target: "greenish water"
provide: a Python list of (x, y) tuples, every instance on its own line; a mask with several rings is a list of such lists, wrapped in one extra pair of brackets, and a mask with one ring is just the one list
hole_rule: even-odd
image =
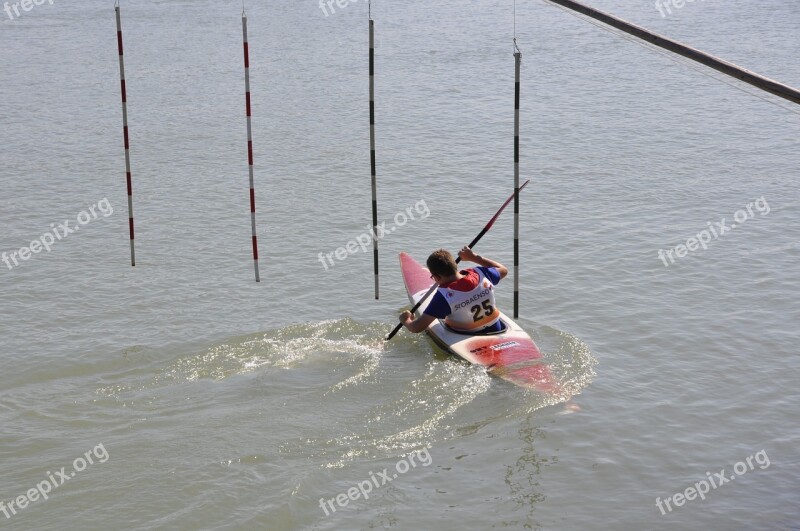
[[(371, 252), (358, 251), (326, 268), (317, 258), (359, 237), (370, 221), (366, 4), (354, 2), (326, 17), (315, 1), (248, 3), (261, 284), (252, 280), (240, 17), (237, 3), (124, 1), (123, 8), (138, 264), (130, 268), (114, 13), (111, 3), (55, 1), (0, 22), (0, 87), (0, 252), (15, 251), (106, 198), (113, 210), (10, 269), (0, 263), (0, 498), (7, 506), (53, 475), (60, 484), (7, 519), (0, 511), (3, 529), (622, 529), (797, 529), (798, 513), (798, 254), (800, 121), (788, 104), (762, 100), (537, 1), (517, 3), (517, 39), (523, 51), (521, 169), (528, 186), (521, 202), (521, 317), (564, 392), (555, 396), (526, 391), (440, 352), (427, 338), (403, 333), (389, 343), (382, 342), (407, 300), (396, 257), (403, 250), (420, 259), (437, 247), (456, 249), (469, 242), (513, 190), (513, 72), (510, 2), (375, 2), (378, 216), (391, 227), (397, 213), (424, 202), (429, 214), (407, 222), (381, 241), (381, 299), (373, 300)], [(689, 3), (663, 18), (651, 2), (596, 1), (592, 4), (794, 86), (800, 85), (797, 5), (775, 0)], [(724, 217), (729, 226), (749, 204), (753, 212), (732, 229), (666, 266), (657, 251), (673, 250)], [(513, 218), (508, 211), (479, 245), (479, 253), (511, 264)], [(662, 514), (657, 504), (720, 471), (736, 478)], [(499, 287), (499, 304), (511, 309), (511, 281)], [(374, 486), (368, 497), (347, 494), (366, 481)]]

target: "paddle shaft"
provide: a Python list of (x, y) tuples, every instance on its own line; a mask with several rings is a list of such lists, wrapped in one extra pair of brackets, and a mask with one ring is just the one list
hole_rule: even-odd
[[(510, 196), (481, 231), (470, 243), (468, 246), (471, 250), (491, 228), (499, 216), (508, 205), (530, 181), (526, 180), (515, 193)], [(410, 310), (412, 314), (418, 310), (422, 303), (428, 299), (438, 287), (438, 283), (434, 283), (428, 291)], [(387, 341), (392, 339), (399, 331), (403, 327), (403, 323), (399, 323), (385, 339)], [(460, 263), (461, 258), (457, 257), (455, 261), (456, 264)]]

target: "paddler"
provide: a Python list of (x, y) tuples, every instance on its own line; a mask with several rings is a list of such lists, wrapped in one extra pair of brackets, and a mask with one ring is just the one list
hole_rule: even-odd
[(431, 279), (439, 285), (424, 313), (415, 320), (411, 312), (405, 310), (400, 316), (400, 321), (410, 332), (417, 333), (424, 331), (435, 319), (443, 319), (446, 326), (455, 331), (470, 334), (482, 334), (501, 331), (503, 327), (495, 301), (494, 286), (507, 276), (509, 270), (498, 262), (479, 256), (468, 247), (464, 247), (458, 254), (462, 262), (475, 262), (479, 267), (459, 271), (454, 258), (451, 253), (443, 249), (433, 252), (428, 258), (426, 263), (431, 275)]

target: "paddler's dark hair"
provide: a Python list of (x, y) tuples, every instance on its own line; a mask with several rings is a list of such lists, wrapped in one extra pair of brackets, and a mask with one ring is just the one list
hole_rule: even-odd
[(431, 273), (445, 278), (456, 274), (458, 269), (453, 256), (447, 250), (439, 249), (431, 254), (428, 258), (426, 264)]

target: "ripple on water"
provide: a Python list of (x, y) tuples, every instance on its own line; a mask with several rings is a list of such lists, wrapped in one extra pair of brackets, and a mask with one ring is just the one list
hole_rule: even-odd
[[(487, 374), (486, 370), (444, 353), (423, 336), (402, 336), (390, 344), (384, 342), (385, 323), (364, 324), (348, 319), (291, 325), (272, 331), (233, 338), (192, 353), (180, 355), (143, 379), (99, 387), (96, 393), (132, 405), (142, 401), (146, 408), (169, 415), (191, 413), (211, 399), (215, 385), (230, 383), (237, 393), (255, 393), (266, 409), (292, 412), (283, 419), (279, 415), (273, 428), (288, 435), (276, 450), (286, 458), (309, 458), (317, 460), (323, 468), (341, 468), (353, 460), (395, 456), (478, 429), (500, 417), (523, 415), (547, 406), (565, 402), (592, 382), (595, 361), (587, 345), (578, 338), (549, 327), (540, 327), (537, 340), (557, 384), (555, 393), (543, 393), (520, 388)], [(171, 394), (196, 396), (198, 384), (206, 391), (189, 401), (170, 400)], [(505, 397), (499, 401), (485, 396), (492, 386)], [(244, 376), (251, 385), (231, 381)]]

